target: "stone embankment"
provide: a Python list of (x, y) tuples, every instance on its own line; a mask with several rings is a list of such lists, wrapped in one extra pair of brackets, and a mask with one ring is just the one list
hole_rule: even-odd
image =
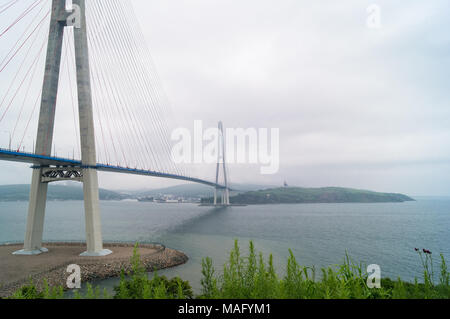
[[(122, 268), (125, 272), (131, 271), (131, 257), (133, 256), (134, 244), (105, 244), (104, 247), (113, 251), (111, 255), (103, 257), (82, 257), (78, 256), (85, 250), (85, 245), (78, 243), (49, 243), (43, 246), (48, 248), (50, 252), (35, 256), (16, 256), (11, 254), (23, 247), (17, 244), (0, 246), (0, 297), (8, 297), (18, 289), (32, 281), (38, 288), (42, 288), (45, 279), (50, 286), (66, 286), (67, 279), (70, 275), (67, 271), (67, 266), (73, 264), (80, 265), (82, 282), (86, 282), (120, 276)], [(187, 262), (188, 257), (182, 252), (156, 244), (141, 244), (139, 248), (140, 260), (148, 271), (170, 268)]]

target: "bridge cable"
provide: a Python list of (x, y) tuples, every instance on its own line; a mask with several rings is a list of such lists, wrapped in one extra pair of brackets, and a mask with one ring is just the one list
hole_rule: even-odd
[[(29, 118), (20, 142), (18, 148), (20, 149), (22, 145), (27, 132), (30, 124), (31, 120), (32, 119), (36, 109), (39, 101), (42, 96), (42, 93), (43, 89), (41, 88), (36, 99), (31, 113), (30, 114)], [(33, 151), (34, 152), (35, 152), (34, 148)]]
[[(35, 76), (36, 71), (39, 64), (39, 62), (38, 64), (39, 58), (34, 64), (31, 76), (26, 90), (24, 96), (22, 104), (19, 112), (19, 116), (17, 118), (13, 131), (11, 135), (11, 140), (15, 139), (14, 138), (17, 127), (22, 115), (24, 107), (25, 107), (25, 103), (28, 97), (31, 86), (33, 84), (33, 80)], [(38, 53), (40, 57), (44, 55), (40, 54), (42, 53), (45, 42), (44, 44), (41, 48), (40, 52)]]
[[(105, 100), (105, 97), (113, 98), (114, 103), (108, 103), (108, 105), (114, 105), (118, 111), (118, 113), (122, 116), (124, 115), (120, 112), (120, 108), (118, 108), (117, 93), (112, 87), (110, 78), (105, 75), (106, 70), (96, 69), (97, 65), (105, 65), (104, 58), (99, 58), (94, 54), (92, 55), (93, 65), (93, 73), (98, 73), (98, 78), (100, 83), (101, 95), (104, 98), (101, 100)], [(125, 155), (124, 144), (129, 148), (130, 138), (131, 138), (123, 125), (120, 125), (120, 121), (116, 121), (114, 114), (111, 114), (110, 110), (104, 111), (104, 113), (110, 114), (111, 121), (115, 127), (115, 129), (121, 132), (118, 139), (119, 144), (123, 158), (123, 159), (129, 167), (129, 162), (127, 156)], [(91, 45), (91, 48), (95, 48), (97, 46), (92, 43), (100, 42), (97, 40), (92, 40), (94, 41), (89, 41)], [(111, 131), (111, 139), (114, 140), (114, 136)], [(102, 110), (106, 110), (102, 103), (101, 104)]]
[(1, 37), (5, 34), (20, 21), (32, 11), (38, 5), (41, 0), (36, 0), (33, 4), (28, 7), (18, 18), (3, 31), (0, 33), (0, 37)]
[[(120, 103), (123, 107), (123, 116), (127, 119), (127, 123), (126, 128), (132, 127), (131, 128), (135, 132), (128, 136), (136, 136), (142, 139), (142, 135), (141, 131), (136, 131), (137, 127), (135, 118), (133, 118), (133, 114), (129, 111), (129, 106), (128, 108), (129, 103), (126, 103), (127, 99), (123, 97), (119, 88), (124, 86), (125, 84), (121, 86), (117, 84), (117, 83), (113, 81), (109, 81), (111, 87), (114, 87), (113, 91), (117, 94), (117, 103)], [(141, 142), (136, 145), (130, 145), (130, 150), (134, 150), (138, 147), (144, 144)], [(113, 59), (109, 59), (108, 63), (112, 63), (116, 62), (121, 64), (122, 59), (119, 58), (117, 62)], [(108, 77), (113, 79), (116, 78), (121, 78), (123, 82), (124, 78), (125, 80), (124, 76), (116, 77)], [(137, 159), (141, 166), (146, 162), (141, 160)], [(131, 94), (128, 98), (134, 99), (135, 94)], [(125, 82), (129, 84), (130, 80)], [(107, 43), (104, 44), (107, 45)]]
[[(127, 42), (127, 45), (133, 49), (131, 56), (133, 60), (131, 63), (134, 68), (136, 75), (139, 79), (138, 84), (141, 84), (140, 88), (147, 100), (147, 105), (153, 105), (154, 109), (150, 109), (153, 115), (154, 121), (156, 120), (157, 128), (160, 138), (161, 146), (166, 146), (166, 151), (165, 155), (170, 154), (170, 146), (168, 149), (166, 144), (168, 135), (164, 130), (165, 126), (162, 122), (162, 118), (157, 106), (163, 105), (157, 100), (157, 93), (152, 86), (148, 86), (148, 82), (152, 82), (149, 78), (145, 66), (147, 65), (142, 63), (142, 50), (137, 50), (138, 45), (135, 36), (136, 32), (132, 32), (129, 21), (128, 22), (122, 8), (117, 7), (117, 0), (112, 2), (116, 7), (112, 8), (116, 12), (122, 12), (122, 14), (115, 16), (122, 18), (119, 22), (122, 26), (121, 30), (125, 31), (124, 36)], [(136, 71), (136, 66), (139, 62), (141, 61), (142, 66), (139, 70), (142, 72)], [(164, 158), (162, 162), (172, 163), (169, 158)], [(172, 169), (178, 170), (176, 166), (172, 165)]]
[[(131, 88), (134, 92), (131, 96), (136, 97), (134, 101), (135, 106), (140, 104), (139, 101), (144, 99), (142, 94), (142, 90), (140, 91), (136, 91), (140, 87), (139, 83), (142, 81), (136, 78), (136, 73), (127, 72), (126, 70), (135, 70), (134, 64), (132, 63), (126, 66), (121, 62), (122, 70), (125, 76), (133, 75), (135, 79), (130, 79), (130, 83), (132, 84)], [(121, 52), (121, 56), (118, 61), (128, 61), (127, 57), (122, 53), (128, 49), (124, 49), (122, 44), (122, 46), (116, 48), (116, 52)], [(129, 111), (134, 119), (135, 124), (140, 124), (142, 123), (136, 120), (135, 121), (135, 117), (134, 113)], [(119, 30), (114, 30), (116, 34), (122, 35), (121, 29), (117, 29)], [(119, 26), (119, 22), (115, 21), (111, 21), (114, 25)], [(144, 146), (151, 145), (147, 142), (145, 143), (141, 143), (141, 145), (146, 145)], [(138, 126), (140, 132), (144, 131), (141, 126)], [(144, 119), (142, 112), (140, 116), (139, 114), (139, 118)], [(156, 162), (162, 163), (161, 158)], [(152, 150), (152, 156), (155, 157), (155, 156)], [(112, 43), (116, 43), (113, 40)], [(158, 158), (160, 156), (157, 154)], [(120, 43), (122, 42), (116, 41)]]
[[(114, 92), (117, 94), (121, 94), (118, 96), (118, 100), (119, 98), (122, 102), (121, 93), (122, 90), (120, 90), (118, 89), (117, 84), (114, 83), (116, 82), (110, 82), (111, 86), (113, 86), (115, 87)], [(124, 57), (122, 57), (118, 59), (119, 61), (124, 59)], [(120, 51), (117, 48), (112, 51)], [(108, 61), (109, 63), (113, 63), (115, 61)], [(99, 18), (97, 18), (94, 20), (100, 21)], [(135, 96), (136, 94), (136, 93), (131, 95), (133, 99), (134, 94)], [(137, 123), (133, 124), (135, 125), (131, 124), (132, 127), (137, 125), (135, 124)], [(125, 73), (124, 76), (127, 76), (126, 72), (122, 72)], [(121, 66), (121, 70), (123, 68), (122, 64)], [(132, 80), (128, 81), (126, 82), (131, 82)], [(128, 106), (127, 109), (128, 111)], [(117, 78), (119, 78), (118, 76)], [(123, 78), (122, 76), (121, 78)], [(120, 88), (120, 85), (119, 86)]]
[(18, 93), (22, 87), (25, 81), (28, 77), (30, 74), (32, 68), (37, 61), (38, 57), (39, 58), (42, 51), (44, 47), (46, 42), (44, 42), (35, 58), (34, 58), (33, 62), (28, 69), (25, 75), (19, 85), (10, 102), (6, 108), (3, 114), (0, 118), (0, 123), (1, 123), (5, 116)]
[[(168, 99), (161, 86), (161, 82), (148, 46), (144, 36), (138, 22), (133, 6), (129, 0), (127, 0), (125, 5), (122, 5), (122, 9), (125, 14), (128, 18), (127, 20), (131, 26), (135, 41), (139, 42), (143, 48), (141, 51), (148, 63), (144, 63), (151, 68), (151, 71), (149, 72), (153, 86), (151, 87), (156, 94), (156, 97), (158, 101), (158, 104), (162, 105), (164, 109), (170, 113), (171, 109)], [(171, 147), (168, 139), (170, 135), (167, 129), (167, 125), (164, 125), (165, 133), (167, 139), (164, 140), (168, 151), (167, 155), (171, 153)], [(187, 175), (186, 172), (180, 171), (180, 175)], [(172, 161), (171, 156), (170, 156), (169, 161)], [(178, 169), (179, 167), (177, 164), (176, 166)], [(118, 2), (121, 4), (124, 2)]]
[[(130, 118), (128, 109), (126, 101), (128, 100), (122, 96), (121, 93), (120, 87), (123, 87), (124, 83), (121, 85), (117, 85), (112, 79), (116, 78), (114, 76), (105, 76), (105, 82), (107, 82), (110, 89), (114, 98), (117, 107), (119, 104), (123, 106), (118, 109), (119, 113), (123, 118), (127, 120), (127, 124), (124, 126), (120, 125), (120, 129), (124, 130), (126, 136), (127, 146), (130, 151), (135, 150), (138, 145), (134, 146), (132, 145), (133, 141), (132, 136), (136, 136), (136, 125), (130, 122)], [(97, 43), (101, 42), (100, 44), (107, 46), (106, 39), (98, 38)], [(117, 62), (109, 58), (107, 62), (105, 62), (109, 65), (115, 62)], [(132, 134), (126, 129), (131, 127), (135, 132)], [(96, 21), (101, 21), (99, 16), (93, 20)], [(105, 65), (104, 60), (99, 64), (97, 63), (96, 65)], [(136, 163), (143, 163), (138, 158)], [(104, 58), (105, 54), (98, 54), (100, 56)], [(119, 77), (123, 81), (125, 77), (121, 76)], [(130, 98), (134, 98), (132, 94)], [(112, 49), (107, 51), (113, 51)]]
[[(36, 41), (39, 33), (38, 32), (32, 41), (27, 51), (26, 52), (24, 57), (21, 63), (20, 64), (19, 68), (11, 82), (1, 102), (0, 103), (0, 110), (6, 98), (9, 94), (14, 84), (22, 69), (25, 65), (26, 64), (25, 61), (27, 60), (28, 56)], [(39, 30), (40, 30), (42, 26), (42, 22), (40, 26), (39, 25)], [(43, 21), (42, 19), (41, 22)]]
[(9, 59), (6, 63), (5, 65), (0, 68), (0, 73), (3, 72), (8, 65), (17, 54), (23, 47), (30, 38), (36, 31), (39, 27), (40, 30), (40, 25), (41, 25), (43, 21), (45, 21), (48, 16), (50, 12), (49, 10), (45, 17), (41, 19), (39, 23), (22, 43), (17, 49), (14, 53)]
[[(1, 6), (0, 9), (1, 9), (0, 14), (1, 14), (7, 10), (12, 6), (18, 2), (18, 0), (13, 0)], [(2, 9), (1, 7), (4, 7), (7, 6), (6, 8)]]
[[(15, 43), (11, 48), (7, 54), (2, 60), (0, 63), (0, 67), (1, 66), (14, 50), (21, 39), (23, 39), (26, 34), (31, 28), (31, 27), (39, 16), (42, 11), (46, 6), (47, 5), (44, 4), (39, 11), (34, 17), (29, 24), (28, 24), (23, 32), (20, 37), (19, 36), (17, 40)], [(46, 3), (50, 0), (46, 0), (46, 1), (45, 3)]]
[[(110, 111), (106, 111), (107, 107), (106, 108), (105, 104), (112, 95), (114, 99), (116, 98), (113, 91), (110, 95), (110, 90), (103, 71), (96, 69), (94, 66), (101, 64), (96, 55), (92, 55), (91, 59), (93, 63), (92, 64), (93, 84), (96, 85), (95, 79), (96, 77), (99, 84), (98, 86), (101, 98), (97, 99), (98, 106), (99, 106), (101, 111), (109, 116), (109, 120), (106, 121), (108, 125), (110, 136), (111, 143), (115, 144), (116, 141), (118, 144), (119, 150), (122, 156), (122, 160), (126, 163), (124, 164), (128, 166), (127, 159), (124, 149), (124, 145), (127, 140), (123, 141), (123, 137), (127, 134), (123, 131), (123, 127), (118, 124), (114, 115)], [(114, 130), (118, 130), (120, 133), (119, 138), (116, 139), (113, 134), (111, 128), (111, 124)], [(90, 48), (95, 48), (94, 43), (97, 41), (93, 41), (88, 37)], [(116, 155), (116, 160), (119, 166), (120, 162), (120, 158)], [(108, 105), (115, 105), (117, 104), (108, 102)], [(96, 92), (94, 88), (94, 93)], [(93, 96), (95, 97), (95, 93)]]

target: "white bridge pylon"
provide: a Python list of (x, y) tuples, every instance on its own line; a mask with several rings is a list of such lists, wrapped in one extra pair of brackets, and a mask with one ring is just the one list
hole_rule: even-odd
[[(226, 187), (220, 189), (216, 187), (214, 193), (214, 206), (230, 206), (230, 197), (228, 183), (228, 176), (226, 166), (226, 146), (224, 130), (222, 121), (218, 123), (218, 156), (216, 172), (216, 179), (215, 181), (217, 185), (219, 184), (220, 170), (222, 167), (224, 183), (222, 184)], [(221, 200), (219, 204), (218, 200), (218, 194), (219, 190), (221, 194)]]
[[(81, 153), (82, 157), (81, 166), (70, 167), (69, 180), (75, 175), (79, 181), (83, 183), (87, 251), (81, 256), (103, 256), (111, 254), (111, 251), (103, 248), (99, 202), (98, 177), (96, 167), (96, 153), (90, 72), (87, 31), (86, 24), (85, 0), (73, 0), (73, 4), (77, 9), (76, 15), (66, 11), (66, 0), (52, 0), (50, 27), (42, 95), (36, 143), (35, 148), (35, 154), (45, 156), (51, 156), (55, 116), (55, 108), (59, 83), (59, 79), (64, 31), (68, 24), (74, 25), (74, 35), (77, 85), (80, 126)], [(57, 171), (59, 167), (36, 165), (33, 169), (24, 249), (13, 253), (17, 255), (35, 255), (49, 251), (42, 246), (44, 221), (47, 197), (48, 183), (61, 179), (52, 179), (52, 170)], [(79, 21), (67, 21), (73, 18)]]

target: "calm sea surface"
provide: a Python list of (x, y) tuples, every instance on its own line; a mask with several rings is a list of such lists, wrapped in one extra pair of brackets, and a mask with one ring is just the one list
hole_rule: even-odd
[[(187, 264), (159, 273), (169, 276), (179, 276), (190, 281), (196, 291), (200, 286), (202, 257), (211, 256), (217, 269), (221, 269), (235, 240), (239, 238), (242, 248), (247, 247), (249, 240), (254, 240), (257, 249), (267, 255), (272, 253), (281, 274), (290, 248), (302, 265), (320, 267), (334, 265), (343, 261), (346, 250), (356, 261), (368, 264), (377, 264), (381, 266), (383, 276), (395, 278), (399, 276), (406, 280), (413, 280), (415, 276), (421, 278), (420, 259), (414, 251), (414, 247), (430, 249), (436, 256), (442, 252), (450, 261), (450, 199), (422, 199), (415, 202), (392, 204), (315, 204), (236, 207), (225, 209), (216, 209), (188, 204), (163, 204), (132, 202), (101, 202), (104, 241), (159, 242), (169, 247), (184, 251), (191, 258)], [(46, 241), (84, 240), (84, 215), (82, 202), (65, 202), (48, 202), (44, 237)], [(27, 202), (0, 203), (0, 243), (23, 241), (26, 221)], [(117, 283), (117, 278), (99, 282), (104, 287), (110, 288)]]

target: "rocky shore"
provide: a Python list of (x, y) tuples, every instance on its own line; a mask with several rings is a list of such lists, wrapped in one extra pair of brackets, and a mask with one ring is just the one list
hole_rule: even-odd
[[(36, 256), (14, 256), (11, 252), (21, 249), (22, 245), (6, 245), (0, 246), (0, 297), (8, 297), (21, 287), (29, 283), (31, 279), (38, 288), (42, 288), (45, 279), (50, 286), (66, 286), (67, 279), (70, 274), (66, 272), (68, 265), (75, 264), (79, 265), (81, 269), (81, 278), (83, 282), (120, 276), (122, 268), (126, 273), (132, 269), (130, 259), (133, 254), (134, 244), (105, 244), (104, 247), (113, 251), (111, 255), (103, 257), (82, 257), (78, 255), (85, 250), (85, 245), (80, 243), (49, 243), (43, 246), (48, 248), (50, 252)], [(173, 267), (187, 262), (188, 257), (182, 252), (159, 245), (153, 244), (141, 244), (139, 248), (140, 259), (147, 271), (151, 271)]]

